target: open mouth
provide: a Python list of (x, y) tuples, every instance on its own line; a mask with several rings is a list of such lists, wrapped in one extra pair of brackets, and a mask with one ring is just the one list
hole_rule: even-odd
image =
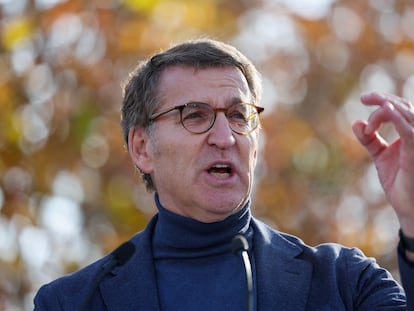
[(228, 165), (224, 164), (215, 164), (210, 168), (208, 169), (208, 173), (218, 178), (224, 179), (230, 177), (232, 172), (232, 168)]

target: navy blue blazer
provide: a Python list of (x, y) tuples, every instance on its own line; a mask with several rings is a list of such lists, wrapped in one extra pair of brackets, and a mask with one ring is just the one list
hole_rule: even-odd
[[(256, 309), (261, 311), (276, 310), (365, 310), (414, 310), (406, 308), (406, 299), (403, 289), (393, 280), (388, 272), (377, 265), (374, 260), (366, 257), (357, 249), (351, 249), (332, 243), (311, 247), (307, 246), (298, 238), (275, 231), (253, 217), (251, 223), (254, 231), (253, 250), (256, 273), (256, 289), (255, 293)], [(160, 310), (158, 301), (154, 262), (152, 258), (151, 241), (152, 232), (157, 220), (157, 214), (149, 223), (145, 230), (135, 235), (131, 240), (137, 249), (131, 258), (122, 266), (114, 268), (100, 283), (91, 300), (88, 310), (129, 311), (135, 310), (152, 311)], [(94, 263), (72, 274), (62, 277), (40, 288), (35, 298), (35, 310), (66, 310), (78, 310), (93, 281), (110, 259), (108, 255)], [(400, 271), (404, 285), (412, 300), (414, 287), (414, 266), (404, 260), (400, 255)]]

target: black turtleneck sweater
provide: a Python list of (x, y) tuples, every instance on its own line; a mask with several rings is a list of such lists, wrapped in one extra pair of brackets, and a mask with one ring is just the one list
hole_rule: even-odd
[[(243, 234), (252, 246), (253, 231), (249, 226), (251, 218), (249, 203), (241, 210), (222, 221), (213, 223), (204, 223), (172, 213), (161, 206), (156, 195), (156, 203), (159, 211), (159, 215), (153, 237), (153, 251), (161, 310), (166, 311), (195, 311), (213, 310), (218, 311), (245, 310), (247, 291), (244, 266), (241, 257), (234, 254), (231, 249), (232, 238), (238, 234)], [(253, 259), (250, 255), (253, 264)]]

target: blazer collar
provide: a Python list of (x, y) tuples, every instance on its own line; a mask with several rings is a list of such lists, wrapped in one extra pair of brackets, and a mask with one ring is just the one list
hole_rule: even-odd
[(100, 287), (101, 291), (107, 310), (114, 311), (134, 311), (138, 310), (143, 311), (160, 311), (157, 284), (155, 276), (155, 268), (152, 256), (151, 236), (157, 219), (157, 214), (151, 220), (144, 231), (134, 236), (131, 240), (136, 247), (135, 252), (131, 259), (123, 266), (115, 268), (112, 273), (112, 277), (106, 278), (101, 282)]
[(257, 220), (253, 219), (252, 223), (254, 230), (254, 249), (256, 276), (256, 287), (257, 303), (256, 310), (305, 310), (311, 282), (312, 271), (312, 267), (310, 263), (298, 258), (302, 251), (300, 247), (286, 239), (281, 235)]

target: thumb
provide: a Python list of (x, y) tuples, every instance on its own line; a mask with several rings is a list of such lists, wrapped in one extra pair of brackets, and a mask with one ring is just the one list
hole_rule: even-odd
[(372, 133), (368, 134), (365, 133), (365, 129), (367, 125), (367, 123), (363, 121), (357, 121), (352, 124), (352, 129), (356, 137), (359, 141), (367, 150), (373, 159), (375, 159), (387, 145), (385, 141), (379, 136), (377, 132)]
[(365, 134), (365, 129), (367, 125), (367, 123), (363, 121), (357, 121), (352, 124), (352, 129), (354, 134), (361, 144), (365, 146), (373, 139), (369, 137), (369, 136)]

